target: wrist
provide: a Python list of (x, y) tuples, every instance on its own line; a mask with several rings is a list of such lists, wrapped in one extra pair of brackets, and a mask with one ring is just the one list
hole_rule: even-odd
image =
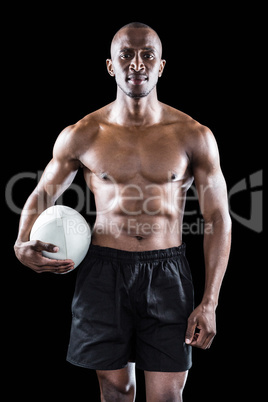
[(20, 231), (19, 231), (15, 244), (19, 244), (18, 245), (29, 241), (30, 239), (30, 230), (28, 231), (24, 231), (26, 230), (22, 231), (22, 230)]
[(22, 245), (28, 241), (27, 237), (26, 239), (19, 237), (18, 237), (15, 242), (14, 245), (14, 249), (18, 248), (22, 246), (24, 246)]
[(212, 309), (216, 310), (218, 303), (217, 299), (213, 298), (215, 297), (208, 296), (204, 296), (201, 302), (201, 305), (207, 307), (214, 308)]
[(22, 245), (25, 241), (23, 239), (19, 239), (19, 237), (15, 242), (14, 247), (18, 247)]

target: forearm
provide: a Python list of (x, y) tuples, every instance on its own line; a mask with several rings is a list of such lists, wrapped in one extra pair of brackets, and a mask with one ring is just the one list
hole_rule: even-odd
[(21, 213), (17, 242), (23, 242), (28, 241), (31, 229), (35, 221), (40, 214), (47, 208), (55, 204), (55, 199), (47, 194), (47, 193), (36, 189), (29, 197), (26, 202)]
[(18, 241), (28, 241), (30, 232), (33, 225), (38, 216), (46, 209), (54, 204), (59, 197), (71, 183), (77, 171), (70, 169), (64, 172), (64, 167), (59, 162), (52, 160), (47, 166), (37, 186), (27, 200), (21, 214), (21, 217), (19, 227)]
[(61, 260), (45, 257), (41, 252), (46, 251), (52, 253), (57, 253), (58, 249), (57, 245), (36, 240), (29, 242), (29, 237), (32, 226), (37, 218), (45, 209), (54, 204), (55, 199), (37, 191), (34, 191), (29, 197), (22, 211), (18, 237), (14, 246), (14, 251), (19, 261), (24, 265), (39, 273), (44, 272), (65, 273), (74, 268), (74, 264), (72, 260), (67, 259), (65, 260)]
[(222, 282), (227, 266), (229, 257), (231, 240), (231, 221), (228, 213), (223, 217), (205, 223), (204, 246), (205, 270), (205, 288), (202, 303), (206, 304), (210, 303), (216, 307), (218, 303), (219, 294)]

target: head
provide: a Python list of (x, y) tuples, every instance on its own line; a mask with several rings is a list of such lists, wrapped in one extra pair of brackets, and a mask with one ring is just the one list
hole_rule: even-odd
[(147, 25), (138, 22), (128, 24), (121, 28), (115, 35), (111, 44), (111, 59), (106, 60), (108, 73), (115, 78), (119, 89), (132, 98), (139, 98), (147, 96), (155, 87), (159, 77), (161, 77), (166, 62), (162, 58), (162, 46), (161, 41), (157, 33)]

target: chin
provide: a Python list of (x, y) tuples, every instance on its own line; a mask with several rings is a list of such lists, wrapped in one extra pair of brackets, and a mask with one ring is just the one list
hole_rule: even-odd
[(128, 96), (131, 98), (136, 99), (142, 98), (148, 96), (153, 89), (154, 87), (153, 88), (142, 91), (137, 88), (137, 90), (135, 91), (131, 90), (128, 88), (122, 88), (122, 87), (118, 85), (121, 90)]
[(143, 92), (138, 94), (131, 92), (129, 92), (125, 94), (129, 95), (128, 96), (134, 99), (137, 99), (142, 98), (147, 96), (150, 92)]

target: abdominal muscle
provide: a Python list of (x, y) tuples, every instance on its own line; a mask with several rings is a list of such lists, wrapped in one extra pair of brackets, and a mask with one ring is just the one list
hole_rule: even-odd
[(164, 249), (181, 245), (181, 224), (178, 219), (176, 220), (171, 220), (161, 217), (148, 218), (148, 216), (142, 216), (138, 218), (132, 217), (113, 217), (107, 216), (102, 218), (97, 219), (94, 226), (92, 236), (92, 243), (98, 245), (105, 247), (109, 247), (129, 251), (142, 251), (160, 249)]
[(182, 243), (182, 222), (184, 210), (186, 192), (190, 182), (190, 180), (174, 182), (164, 182), (156, 184), (151, 183), (144, 180), (133, 180), (131, 184), (119, 184), (110, 180), (103, 181), (95, 176), (92, 176), (90, 186), (95, 196), (97, 215), (92, 234), (92, 244), (128, 251), (143, 251), (168, 248), (178, 246)]
[[(127, 207), (122, 212), (122, 208), (118, 208), (119, 203), (111, 210), (98, 213), (92, 235), (92, 243), (98, 245), (105, 247), (109, 247), (129, 251), (142, 251), (160, 249), (164, 249), (181, 245), (182, 239), (182, 218), (183, 214), (181, 210), (175, 209), (165, 203), (165, 209), (159, 209), (159, 200), (150, 203), (150, 211), (145, 211), (140, 207), (139, 202), (129, 200), (127, 202)], [(184, 207), (184, 203), (180, 207)]]

